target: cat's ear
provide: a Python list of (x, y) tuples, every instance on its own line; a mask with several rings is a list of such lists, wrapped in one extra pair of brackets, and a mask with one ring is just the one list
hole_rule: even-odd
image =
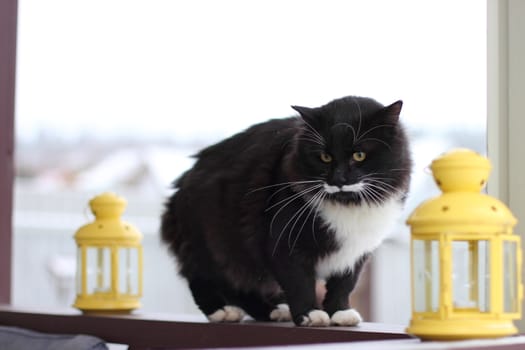
[(400, 99), (392, 104), (384, 108), (385, 115), (391, 123), (396, 123), (398, 122), (403, 103)]
[(292, 108), (296, 111), (302, 116), (312, 117), (314, 113), (313, 109), (311, 108), (299, 106), (297, 106), (294, 105), (290, 107)]
[(308, 123), (311, 124), (315, 124), (315, 119), (316, 121), (315, 114), (315, 109), (306, 107), (298, 106), (291, 106), (294, 110), (298, 112), (303, 119)]

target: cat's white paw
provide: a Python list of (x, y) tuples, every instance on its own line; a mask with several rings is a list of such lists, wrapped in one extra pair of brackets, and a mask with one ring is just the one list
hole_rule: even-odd
[(209, 315), (207, 315), (208, 320), (211, 322), (223, 322), (225, 318), (226, 314), (225, 310), (221, 309), (218, 309), (213, 313)]
[(246, 314), (240, 307), (227, 305), (220, 309), (216, 310), (215, 312), (207, 316), (208, 320), (212, 322), (239, 322), (243, 319)]
[(309, 311), (307, 316), (303, 316), (303, 320), (300, 325), (303, 326), (329, 326), (330, 324), (330, 318), (328, 314), (324, 311), (322, 310), (318, 310), (314, 309), (314, 310)]
[(276, 308), (271, 312), (269, 317), (272, 321), (283, 322), (291, 321), (292, 319), (288, 304), (278, 304)]
[(345, 310), (340, 310), (334, 313), (331, 318), (331, 323), (335, 325), (342, 326), (355, 326), (361, 322), (362, 322), (362, 318), (358, 311), (354, 309), (347, 309)]

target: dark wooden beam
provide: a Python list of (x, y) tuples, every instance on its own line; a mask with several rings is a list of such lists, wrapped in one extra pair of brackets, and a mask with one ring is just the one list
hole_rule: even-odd
[(17, 0), (1, 0), (0, 5), (0, 303), (10, 303), (11, 297), (12, 219), (12, 201), (14, 170), (14, 113), (15, 91), (16, 46), (17, 18)]

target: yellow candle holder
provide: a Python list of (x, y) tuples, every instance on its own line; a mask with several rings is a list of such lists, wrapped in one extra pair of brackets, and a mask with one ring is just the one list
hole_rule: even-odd
[(460, 149), (444, 154), (433, 161), (431, 167), (435, 181), (443, 193), (439, 196), (426, 201), (413, 211), (407, 222), (411, 227), (412, 305), (412, 318), (407, 332), (424, 339), (439, 340), (449, 340), (479, 338), (493, 338), (512, 335), (518, 332), (512, 320), (521, 318), (521, 305), (523, 297), (523, 288), (521, 279), (522, 254), (519, 236), (512, 233), (517, 221), (510, 211), (502, 202), (480, 192), (487, 182), (491, 167), (488, 159), (470, 150)]
[(77, 246), (77, 296), (73, 306), (85, 312), (92, 312), (127, 313), (141, 306), (139, 300), (142, 295), (142, 267), (143, 253), (141, 244), (142, 234), (132, 225), (120, 219), (127, 203), (124, 199), (112, 193), (104, 193), (92, 199), (89, 203), (91, 210), (95, 217), (94, 221), (81, 227), (74, 236)]

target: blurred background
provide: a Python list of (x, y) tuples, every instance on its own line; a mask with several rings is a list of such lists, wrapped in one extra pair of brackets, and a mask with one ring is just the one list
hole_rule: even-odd
[(345, 95), (369, 96), (386, 105), (402, 98), (404, 105), (401, 118), (411, 138), (414, 161), (413, 180), (405, 214), (386, 243), (376, 252), (369, 267), (366, 290), (358, 295), (366, 299), (370, 309), (367, 321), (406, 324), (410, 317), (409, 232), (403, 221), (419, 202), (438, 193), (427, 168), (433, 158), (454, 147), (467, 147), (486, 154), (486, 2), (475, 0), (262, 1), (76, 0), (19, 0), (16, 120), (16, 168), (14, 234), (13, 304), (19, 306), (69, 307), (74, 300), (76, 251), (73, 235), (80, 226), (92, 220), (87, 201), (103, 191), (117, 192), (129, 201), (124, 217), (144, 233), (144, 312), (198, 313), (185, 284), (176, 274), (176, 266), (159, 239), (159, 219), (165, 199), (171, 192), (170, 183), (192, 164), (190, 156), (201, 148), (261, 121), (295, 114), (289, 105), (318, 106)]

